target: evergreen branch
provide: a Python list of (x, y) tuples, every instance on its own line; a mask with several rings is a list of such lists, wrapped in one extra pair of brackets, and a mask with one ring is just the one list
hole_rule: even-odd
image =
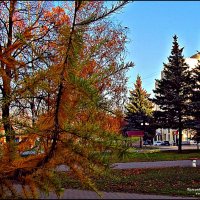
[(91, 13), (93, 14), (89, 17), (90, 18), (79, 23), (75, 24), (75, 26), (83, 26), (88, 25), (93, 22), (96, 22), (105, 18), (114, 13), (120, 9), (128, 3), (130, 2), (128, 0), (124, 0), (121, 4), (120, 2), (119, 5), (114, 6), (108, 11), (106, 11), (102, 14), (98, 16), (97, 14)]

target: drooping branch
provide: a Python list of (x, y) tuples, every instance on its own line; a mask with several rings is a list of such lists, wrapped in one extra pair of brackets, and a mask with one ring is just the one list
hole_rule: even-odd
[(58, 87), (58, 92), (57, 96), (55, 113), (54, 124), (54, 133), (52, 138), (53, 142), (48, 154), (46, 155), (44, 159), (37, 164), (37, 167), (43, 166), (46, 163), (53, 157), (53, 154), (56, 148), (57, 142), (59, 135), (60, 130), (59, 123), (59, 115), (61, 100), (62, 95), (63, 91), (64, 83), (64, 76), (65, 70), (66, 70), (69, 63), (69, 54), (72, 47), (72, 39), (74, 34), (76, 18), (78, 10), (80, 7), (81, 2), (79, 2), (75, 1), (75, 5), (74, 16), (70, 34), (67, 45), (66, 56), (63, 64), (63, 68), (60, 75), (60, 83)]

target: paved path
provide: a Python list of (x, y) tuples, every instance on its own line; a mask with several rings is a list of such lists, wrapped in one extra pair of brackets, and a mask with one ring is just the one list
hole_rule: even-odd
[[(112, 165), (110, 166), (114, 169), (124, 169), (141, 168), (159, 168), (164, 167), (162, 168), (171, 167), (192, 167), (192, 160), (177, 160), (175, 161), (165, 161), (147, 162), (137, 162), (119, 163), (115, 163)], [(70, 168), (64, 165), (59, 165), (61, 166), (57, 167), (57, 171), (68, 171), (69, 169)], [(200, 165), (200, 160), (197, 160), (196, 165), (198, 168)]]
[[(137, 162), (121, 163), (116, 163), (111, 166), (115, 169), (123, 169), (140, 168), (152, 168), (169, 167), (178, 167), (176, 166), (183, 167), (192, 167), (192, 160), (179, 160), (175, 161), (164, 161), (148, 162)], [(200, 160), (197, 160), (197, 166), (200, 166)]]
[[(81, 190), (67, 189), (64, 192), (63, 196), (60, 198), (65, 199), (200, 199), (200, 195), (199, 198), (185, 197), (163, 196), (165, 195), (152, 195), (142, 194), (130, 193), (110, 192), (102, 192), (102, 198), (96, 193), (92, 191)], [(167, 161), (147, 162), (140, 162), (120, 163), (116, 163), (111, 166), (115, 169), (122, 169), (141, 168), (152, 168), (169, 167), (173, 167), (177, 166), (184, 167), (192, 167), (192, 161), (190, 160), (179, 160), (175, 161)], [(47, 197), (42, 197), (40, 198), (49, 199), (55, 199), (57, 198), (55, 194), (53, 193), (49, 193), (51, 194)], [(61, 165), (57, 170), (62, 171), (66, 171), (70, 169), (67, 166)], [(197, 166), (200, 166), (200, 160), (197, 160)]]
[[(142, 194), (130, 193), (110, 192), (102, 192), (102, 197), (99, 196), (96, 192), (84, 190), (66, 189), (65, 189), (61, 199), (200, 199), (200, 195), (199, 198), (185, 197), (163, 196), (165, 195), (152, 195)], [(177, 161), (167, 161), (147, 162), (140, 162), (120, 163), (116, 163), (111, 166), (115, 169), (122, 169), (141, 168), (152, 168), (169, 167), (173, 167), (177, 166), (184, 167), (191, 167), (192, 165), (192, 161), (190, 160), (179, 160)], [(50, 193), (49, 196), (45, 196), (42, 194), (40, 198), (41, 199), (57, 199), (57, 197), (55, 193)], [(68, 167), (64, 165), (60, 165), (57, 169), (59, 171), (68, 171), (69, 169)], [(197, 160), (197, 166), (200, 166), (200, 160)]]
[[(133, 148), (133, 151), (136, 151), (134, 150), (141, 152), (139, 151), (150, 150), (150, 149), (154, 150), (156, 149), (160, 151), (170, 151), (168, 150), (172, 151), (170, 150), (174, 151), (178, 151), (178, 146), (172, 146), (174, 145), (166, 146), (160, 146), (162, 145), (158, 146), (148, 145), (143, 145), (143, 148), (139, 148), (139, 144), (137, 147), (137, 150)], [(197, 150), (197, 145), (182, 145), (182, 150)], [(199, 146), (200, 148), (200, 145)]]
[[(200, 199), (200, 195), (199, 198), (191, 197), (170, 196), (164, 195), (143, 194), (134, 193), (116, 192), (100, 192), (100, 197), (96, 192), (87, 190), (71, 189), (65, 189), (63, 193), (60, 197), (60, 199)], [(59, 199), (55, 193), (54, 192), (50, 192), (49, 195), (45, 195), (44, 193), (40, 193), (39, 199)], [(20, 193), (21, 190), (22, 192), (22, 188), (21, 185), (15, 185), (15, 189)]]
[[(61, 199), (197, 199), (199, 198), (185, 197), (178, 197), (170, 196), (158, 195), (154, 195), (130, 193), (112, 192), (102, 192), (102, 198), (96, 193), (92, 191), (83, 190), (67, 189), (66, 189), (61, 197)], [(45, 196), (41, 196), (41, 199), (57, 199), (57, 197), (54, 193), (50, 193), (50, 195), (46, 197)]]
[[(178, 150), (178, 146), (157, 146), (161, 151), (168, 150), (173, 150), (177, 151)], [(197, 149), (197, 145), (182, 145), (182, 150), (196, 150)]]

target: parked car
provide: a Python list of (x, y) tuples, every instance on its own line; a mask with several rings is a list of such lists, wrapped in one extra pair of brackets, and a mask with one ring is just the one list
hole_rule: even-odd
[(161, 144), (161, 145), (166, 146), (170, 146), (170, 145), (169, 141), (163, 141)]
[(35, 149), (30, 149), (32, 150), (28, 150), (21, 153), (19, 154), (23, 157), (27, 157), (27, 156), (39, 154), (44, 153), (44, 151), (42, 150), (38, 151)]
[(182, 145), (189, 145), (191, 143), (188, 141), (182, 141)]
[(28, 150), (26, 151), (25, 151), (20, 154), (22, 157), (26, 157), (30, 155), (36, 155), (36, 151), (34, 150)]
[(162, 141), (156, 141), (152, 144), (155, 146), (160, 146), (162, 143)]
[(152, 145), (152, 144), (151, 140), (145, 140), (143, 144), (144, 145)]
[(190, 140), (189, 143), (190, 145), (197, 144), (197, 141), (193, 140)]

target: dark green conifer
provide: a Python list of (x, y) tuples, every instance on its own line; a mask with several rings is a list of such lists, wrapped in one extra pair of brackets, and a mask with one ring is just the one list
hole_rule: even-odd
[(138, 74), (136, 82), (134, 85), (134, 90), (130, 91), (129, 103), (127, 103), (126, 108), (126, 115), (125, 119), (127, 123), (126, 129), (129, 130), (136, 130), (136, 129), (145, 131), (145, 124), (149, 122), (152, 115), (153, 107), (152, 103), (149, 99), (149, 95), (150, 96), (142, 87), (142, 81), (140, 76)]
[(192, 124), (192, 128), (196, 130), (196, 134), (194, 138), (199, 144), (200, 140), (200, 61), (199, 59), (196, 67), (192, 69), (192, 101), (191, 106)]
[(182, 148), (182, 131), (186, 126), (188, 118), (189, 112), (189, 104), (191, 100), (191, 86), (190, 73), (189, 68), (185, 61), (183, 54), (183, 48), (180, 48), (177, 39), (178, 39), (176, 35), (172, 38), (174, 39), (171, 54), (168, 58), (168, 63), (164, 65), (163, 76), (160, 80), (156, 80), (157, 86), (155, 90), (154, 89), (155, 97), (153, 100), (154, 103), (159, 106), (160, 110), (157, 114), (157, 119), (161, 126), (164, 124), (166, 128), (171, 128), (178, 129), (179, 135), (179, 142), (178, 151), (181, 152)]

